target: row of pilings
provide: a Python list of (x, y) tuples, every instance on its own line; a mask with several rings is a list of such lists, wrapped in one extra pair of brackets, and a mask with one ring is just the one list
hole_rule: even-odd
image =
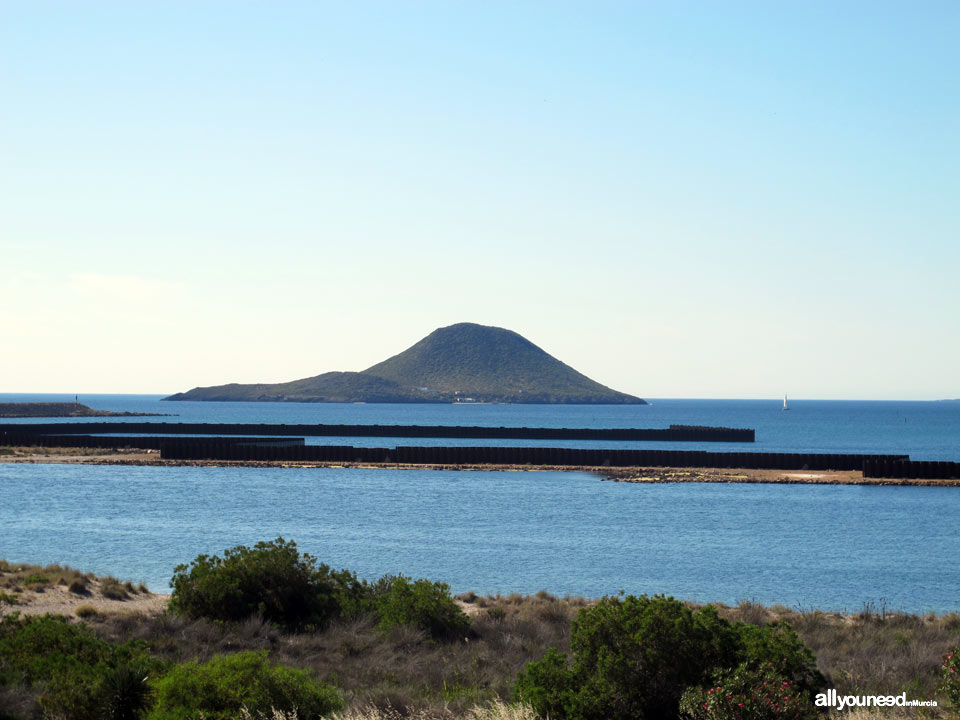
[[(704, 467), (753, 469), (862, 471), (865, 478), (916, 479), (960, 479), (960, 462), (911, 461), (907, 455), (727, 452), (672, 450), (588, 449), (552, 447), (458, 446), (406, 446), (373, 448), (335, 445), (306, 445), (303, 437), (281, 436), (279, 432), (263, 433), (261, 437), (232, 435), (200, 437), (179, 434), (155, 435), (93, 435), (78, 431), (93, 425), (102, 433), (106, 424), (113, 432), (128, 431), (140, 423), (0, 424), (0, 445), (13, 446), (76, 447), (111, 449), (132, 448), (157, 450), (164, 459), (229, 461), (383, 463), (433, 465), (493, 465), (577, 467)], [(237, 428), (282, 428), (287, 431), (293, 426), (236, 425)], [(45, 430), (52, 428), (74, 431), (69, 434), (48, 434)], [(213, 425), (193, 424), (207, 430)]]
[(94, 422), (9, 424), (0, 426), (0, 431), (25, 431), (53, 435), (118, 433), (145, 435), (153, 434), (172, 435), (346, 437), (399, 437), (422, 438), (570, 440), (609, 441), (707, 442), (754, 443), (755, 429), (676, 425), (663, 429), (615, 428), (559, 428), (402, 425), (287, 424), (126, 422)]
[(523, 465), (565, 467), (702, 467), (801, 470), (861, 470), (866, 459), (886, 460), (905, 460), (907, 456), (887, 456), (725, 452), (654, 450), (586, 449), (543, 447), (464, 446), (448, 447), (426, 446), (400, 446), (393, 448), (306, 445), (290, 447), (251, 443), (236, 443), (226, 439), (212, 439), (208, 442), (182, 442), (170, 439), (161, 445), (162, 457), (174, 459), (204, 459), (277, 461), (387, 463), (430, 465)]

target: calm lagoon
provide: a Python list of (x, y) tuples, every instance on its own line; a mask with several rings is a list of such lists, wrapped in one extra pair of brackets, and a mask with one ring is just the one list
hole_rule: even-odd
[(960, 610), (960, 488), (719, 484), (623, 484), (576, 473), (500, 472), (455, 472), (369, 469), (178, 468), (0, 464), (0, 555), (14, 562), (59, 563), (146, 583), (154, 591), (165, 592), (174, 567), (202, 553), (218, 553), (229, 547), (283, 536), (330, 565), (351, 568), (367, 579), (396, 572), (448, 582), (455, 592), (550, 592), (595, 597), (616, 592), (663, 593), (695, 601), (780, 603), (795, 608), (858, 611), (868, 604), (913, 612)]

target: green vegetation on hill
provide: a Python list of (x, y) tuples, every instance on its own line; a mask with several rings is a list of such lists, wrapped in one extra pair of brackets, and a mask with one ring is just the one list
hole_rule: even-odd
[(342, 402), (444, 402), (564, 403), (587, 404), (645, 404), (642, 399), (606, 388), (561, 362), (518, 334), (509, 330), (461, 322), (435, 331), (405, 351), (361, 372), (332, 372), (286, 383), (270, 384), (232, 384), (195, 389), (170, 396), (167, 400)]
[(471, 397), (479, 401), (554, 403), (643, 403), (640, 399), (610, 389), (592, 380), (548, 354), (525, 338), (510, 330), (467, 323), (462, 323), (437, 330), (405, 351), (365, 370), (364, 374), (372, 375), (446, 398)]

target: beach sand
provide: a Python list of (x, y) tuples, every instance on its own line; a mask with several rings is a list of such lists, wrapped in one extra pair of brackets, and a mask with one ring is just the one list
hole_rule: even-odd
[(25, 589), (13, 593), (7, 592), (8, 596), (15, 598), (16, 605), (0, 604), (0, 615), (7, 615), (16, 612), (26, 615), (56, 614), (76, 618), (77, 609), (83, 607), (92, 607), (100, 614), (132, 614), (159, 615), (166, 610), (170, 596), (166, 594), (136, 592), (124, 600), (116, 600), (104, 597), (100, 592), (101, 581), (97, 579), (90, 582), (88, 591), (83, 594), (77, 594), (69, 591), (67, 587), (61, 586), (48, 587), (40, 591)]

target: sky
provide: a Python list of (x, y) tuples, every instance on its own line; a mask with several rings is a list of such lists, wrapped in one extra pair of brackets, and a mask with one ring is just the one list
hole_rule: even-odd
[(438, 327), (466, 321), (509, 328), (601, 383), (642, 397), (900, 399), (960, 398), (960, 3), (950, 1), (656, 2), (325, 2), (0, 0), (0, 392), (168, 393), (228, 382), (281, 382), (335, 370), (361, 370), (401, 351)]

